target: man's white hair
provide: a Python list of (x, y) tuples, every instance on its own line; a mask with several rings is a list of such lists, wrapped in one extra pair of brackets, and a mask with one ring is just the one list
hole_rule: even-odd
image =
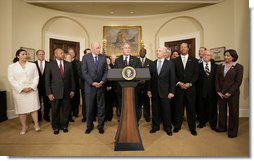
[(161, 46), (157, 49), (161, 49), (163, 53), (167, 53), (168, 49), (167, 48), (163, 46), (162, 48)]

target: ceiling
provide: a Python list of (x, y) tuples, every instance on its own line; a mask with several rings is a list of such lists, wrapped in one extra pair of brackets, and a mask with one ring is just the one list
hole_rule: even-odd
[(39, 6), (57, 10), (67, 12), (86, 14), (90, 15), (109, 16), (137, 16), (152, 15), (168, 13), (183, 11), (203, 7), (219, 3), (224, 0), (157, 0), (159, 1), (151, 0), (94, 0), (38, 0), (23, 0), (28, 3)]

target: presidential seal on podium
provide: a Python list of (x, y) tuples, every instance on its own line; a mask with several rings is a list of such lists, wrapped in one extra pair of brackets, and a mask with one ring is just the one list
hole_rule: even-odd
[(136, 76), (136, 71), (133, 67), (129, 66), (128, 66), (124, 68), (123, 67), (122, 73), (122, 77), (126, 80), (133, 80)]

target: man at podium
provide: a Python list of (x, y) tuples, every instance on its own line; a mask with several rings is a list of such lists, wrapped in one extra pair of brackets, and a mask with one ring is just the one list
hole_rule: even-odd
[[(131, 55), (131, 49), (129, 44), (128, 43), (124, 43), (122, 46), (122, 52), (123, 54), (116, 59), (115, 64), (115, 68), (123, 68), (127, 66), (132, 66), (134, 68), (141, 68), (141, 64), (137, 57)], [(119, 107), (122, 107), (122, 89), (120, 85), (118, 83), (116, 86), (117, 101), (118, 100)], [(136, 104), (135, 106), (136, 108), (136, 116), (139, 116), (138, 104), (137, 96), (135, 96), (136, 102), (135, 100)], [(135, 91), (135, 93), (138, 93), (138, 91)], [(137, 88), (134, 89), (137, 90)], [(138, 119), (137, 121), (139, 121)], [(121, 108), (120, 109), (121, 111)]]

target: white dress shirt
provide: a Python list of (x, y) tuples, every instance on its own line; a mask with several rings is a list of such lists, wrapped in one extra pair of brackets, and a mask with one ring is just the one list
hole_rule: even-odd
[(45, 60), (40, 61), (42, 60), (38, 60), (37, 63), (40, 70), (41, 63), (42, 61), (42, 72), (44, 72), (45, 66)]
[(127, 63), (129, 66), (130, 55), (126, 56), (123, 56), (123, 60), (124, 62), (127, 56)]
[[(56, 59), (59, 69), (60, 67), (60, 60)], [(61, 60), (63, 70), (64, 72), (64, 65), (63, 60)]]
[(188, 53), (187, 55), (181, 55), (181, 59), (185, 70), (185, 68), (188, 60), (188, 55), (189, 57)]
[[(161, 61), (161, 63), (160, 66), (161, 64), (160, 69), (160, 73), (165, 59), (166, 58), (161, 58), (163, 59), (157, 59), (157, 73), (158, 71), (159, 65), (159, 61)], [(158, 74), (160, 74), (159, 72)]]
[(142, 58), (141, 56), (140, 59), (142, 66), (144, 65), (146, 58), (147, 57)]
[(203, 66), (205, 71), (206, 63), (208, 63), (209, 72), (211, 72), (211, 62), (210, 61), (208, 62), (203, 61)]

